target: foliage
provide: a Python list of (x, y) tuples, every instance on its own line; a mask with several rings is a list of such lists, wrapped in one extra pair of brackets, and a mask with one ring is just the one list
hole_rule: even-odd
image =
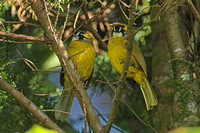
[[(45, 63), (52, 54), (52, 51), (48, 47), (43, 44), (24, 44), (10, 43), (2, 42), (0, 49), (0, 78), (2, 77), (8, 80), (10, 84), (17, 88), (20, 91), (41, 109), (54, 109), (58, 100), (57, 97), (58, 94), (53, 95), (39, 96), (35, 94), (47, 94), (58, 91), (58, 88), (55, 83), (49, 80), (49, 73), (39, 72), (32, 71), (22, 59), (17, 50), (20, 52), (23, 57), (30, 60), (40, 69)], [(0, 128), (2, 132), (23, 132), (27, 130), (35, 123), (42, 124), (29, 112), (13, 98), (7, 94), (3, 91), (0, 91), (0, 117), (1, 119), (0, 124)], [(113, 91), (108, 84), (105, 84), (107, 78), (110, 83), (116, 82), (115, 86), (117, 87), (118, 75), (111, 65), (107, 52), (97, 54), (94, 66), (94, 71), (92, 80), (91, 87), (96, 88), (92, 90), (100, 95), (101, 93), (106, 91), (108, 93), (112, 96), (114, 95)], [(117, 120), (115, 124), (119, 127), (123, 129), (127, 132), (153, 132), (150, 128), (145, 126), (139, 121), (137, 119), (126, 106), (122, 103), (120, 107), (120, 110), (117, 115)], [(126, 100), (130, 107), (134, 109), (134, 110), (145, 123), (150, 123), (150, 118), (148, 113), (146, 110), (142, 96), (138, 86), (136, 84), (133, 91), (126, 88), (124, 90), (124, 99)], [(151, 32), (151, 28), (149, 25), (145, 25), (135, 36), (135, 39), (138, 45), (142, 46), (145, 50), (150, 48), (146, 42), (146, 38)], [(14, 32), (27, 35), (39, 36), (44, 34), (41, 28), (31, 27), (22, 25)], [(2, 8), (2, 12), (0, 14), (0, 18), (6, 18), (3, 20), (16, 21), (19, 19), (18, 16), (11, 16), (11, 7), (1, 4), (0, 8)], [(58, 10), (59, 7), (62, 12), (66, 13), (66, 6), (63, 6), (69, 1), (65, 0), (57, 1), (48, 0), (49, 4), (49, 8), (53, 4), (54, 9)], [(141, 14), (149, 12), (150, 0), (144, 0), (145, 3), (139, 2), (138, 9), (141, 13)], [(45, 112), (50, 118), (58, 123), (58, 125), (65, 129), (67, 132), (68, 128), (74, 129), (67, 124), (59, 122), (55, 120), (54, 116), (54, 112)], [(138, 26), (135, 26), (136, 31), (140, 25), (148, 23), (150, 20), (150, 15), (144, 15), (137, 20)], [(88, 9), (93, 10), (100, 7), (100, 3), (95, 5), (92, 1), (89, 5)], [(13, 31), (13, 25), (9, 24), (4, 24), (6, 31), (9, 32)], [(56, 29), (62, 29), (61, 26), (63, 26), (63, 18), (60, 18), (60, 22), (56, 25)], [(80, 3), (73, 2), (72, 7), (75, 6), (80, 6)], [(30, 17), (26, 17), (28, 22), (35, 22)], [(104, 31), (98, 31), (103, 34), (100, 35), (104, 37), (107, 35)], [(117, 16), (120, 10), (118, 6), (115, 9), (119, 11), (113, 15)], [(119, 15), (116, 19), (120, 20), (122, 15)], [(52, 21), (56, 21), (55, 17), (51, 17)], [(33, 130), (38, 127), (32, 129), (27, 132), (35, 132)], [(67, 43), (69, 43), (71, 39), (67, 39)], [(96, 28), (101, 28), (98, 24)], [(128, 14), (128, 10), (124, 13)], [(130, 1), (125, 1), (128, 3)]]
[(33, 125), (32, 128), (25, 132), (26, 133), (59, 133), (57, 131), (53, 130), (47, 129), (38, 125)]
[(169, 133), (199, 133), (200, 131), (200, 127), (180, 127), (178, 128), (177, 128), (168, 132)]
[[(49, 82), (47, 78), (47, 74), (45, 73), (33, 72), (25, 63), (21, 58), (17, 50), (22, 54), (22, 56), (32, 61), (37, 63), (36, 66), (41, 66), (43, 61), (48, 57), (43, 55), (44, 50), (47, 56), (49, 51), (47, 47), (40, 45), (42, 46), (35, 47), (34, 44), (19, 44), (2, 42), (0, 48), (0, 78), (8, 79), (6, 80), (20, 91), (34, 103), (39, 107), (43, 107), (40, 109), (53, 109), (55, 106), (55, 97), (45, 96), (42, 97), (35, 94), (46, 94), (51, 92), (55, 92), (55, 85)], [(41, 123), (37, 119), (20, 104), (11, 96), (1, 90), (0, 95), (0, 118), (1, 116), (0, 126), (1, 132), (23, 132), (31, 127), (35, 123)], [(27, 27), (23, 26), (20, 30), (21, 33), (26, 34), (31, 34), (40, 35), (42, 30), (35, 29), (31, 29)], [(7, 30), (14, 28), (9, 24), (4, 24)], [(13, 18), (12, 19), (10, 15), (4, 18), (11, 20), (17, 18)], [(5, 10), (4, 14), (1, 14), (2, 19), (3, 17), (9, 10)], [(51, 116), (53, 116), (53, 112), (46, 112)], [(32, 32), (28, 31), (32, 30)]]

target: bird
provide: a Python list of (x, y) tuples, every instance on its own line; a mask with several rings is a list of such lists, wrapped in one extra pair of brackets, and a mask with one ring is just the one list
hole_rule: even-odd
[[(92, 39), (89, 35), (89, 34), (80, 30), (73, 34), (72, 40), (67, 48), (67, 49), (69, 56), (69, 57), (72, 61), (74, 65), (74, 67), (77, 71), (82, 81), (89, 84), (87, 81), (91, 79), (93, 71), (94, 62), (95, 62), (96, 53), (92, 44)], [(67, 75), (63, 73), (61, 73), (60, 76), (60, 83), (64, 88), (63, 90), (57, 106), (55, 114), (55, 118), (58, 120), (64, 121), (68, 119), (69, 114), (62, 112), (70, 112), (74, 97), (75, 91), (70, 82)]]
[[(127, 74), (127, 78), (136, 81), (137, 84), (139, 84), (141, 90), (143, 95), (147, 110), (149, 110), (151, 109), (158, 104), (158, 101), (156, 95), (149, 82), (147, 78), (147, 69), (146, 65), (145, 60), (141, 52), (139, 46), (138, 48), (137, 44), (134, 44), (133, 47), (130, 63)], [(111, 36), (108, 41), (108, 55), (111, 63), (115, 70), (120, 74), (121, 74), (123, 69), (125, 57), (126, 55), (126, 45), (128, 41), (127, 38), (127, 26), (122, 24), (114, 24), (113, 23)]]

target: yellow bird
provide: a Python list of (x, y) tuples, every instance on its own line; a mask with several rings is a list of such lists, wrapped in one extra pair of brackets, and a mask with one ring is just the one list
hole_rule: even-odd
[[(158, 101), (156, 96), (152, 88), (147, 79), (147, 70), (145, 61), (143, 56), (138, 46), (136, 45), (133, 46), (132, 54), (130, 62), (130, 64), (127, 75), (127, 78), (130, 78), (134, 80), (138, 83), (140, 87), (146, 104), (147, 110), (150, 110), (153, 106), (157, 105)], [(123, 69), (124, 64), (123, 62), (125, 58), (126, 54), (126, 49), (125, 44), (128, 42), (126, 36), (127, 38), (126, 30), (127, 32), (127, 26), (123, 25), (113, 25), (112, 30), (112, 35), (108, 42), (108, 54), (112, 65), (117, 72), (121, 74)]]
[[(84, 82), (88, 80), (92, 75), (94, 62), (95, 60), (96, 54), (94, 49), (92, 43), (91, 37), (87, 34), (85, 32), (85, 35), (82, 31), (78, 31), (73, 35), (72, 40), (67, 49), (68, 52), (70, 57), (72, 60), (79, 75)], [(66, 112), (70, 112), (75, 93), (73, 88), (69, 80), (67, 75), (61, 74), (60, 77), (60, 82), (63, 87), (64, 85), (64, 89), (61, 96), (57, 107), (56, 110), (61, 110), (55, 112), (55, 118), (58, 120), (65, 121), (68, 117), (69, 115), (65, 113), (62, 113), (62, 111)]]

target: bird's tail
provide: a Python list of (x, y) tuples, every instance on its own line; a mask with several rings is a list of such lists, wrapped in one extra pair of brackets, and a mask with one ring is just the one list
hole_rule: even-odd
[[(67, 84), (65, 80), (64, 87), (64, 88), (62, 92), (61, 96), (59, 100), (59, 102), (57, 106), (55, 114), (55, 118), (58, 120), (64, 121), (67, 120), (68, 117), (70, 112), (74, 97), (74, 91), (69, 81)], [(67, 111), (69, 113), (66, 113)], [(64, 111), (65, 113), (63, 113)], [(66, 81), (66, 78), (65, 79)]]
[(150, 85), (147, 79), (145, 77), (144, 80), (144, 84), (142, 85), (140, 85), (141, 90), (143, 94), (144, 99), (146, 104), (147, 110), (150, 110), (152, 107), (157, 105), (158, 101), (154, 91)]

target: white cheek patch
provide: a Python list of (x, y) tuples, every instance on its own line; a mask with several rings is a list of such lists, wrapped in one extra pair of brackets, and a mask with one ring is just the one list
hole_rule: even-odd
[(77, 36), (73, 36), (72, 38), (72, 42), (74, 40), (78, 40), (78, 37)]
[(113, 36), (123, 37), (121, 36), (123, 36), (122, 32), (113, 32)]

